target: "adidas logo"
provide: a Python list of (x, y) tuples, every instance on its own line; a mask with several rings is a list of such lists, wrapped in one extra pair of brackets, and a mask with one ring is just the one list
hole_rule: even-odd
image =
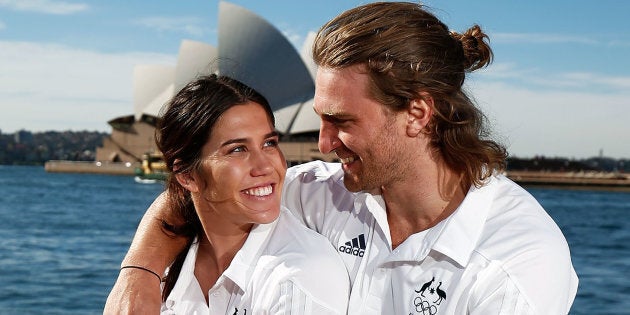
[(364, 234), (360, 234), (360, 235), (345, 243), (345, 244), (340, 246), (338, 250), (340, 252), (360, 257), (363, 257), (366, 248), (365, 237), (364, 239)]

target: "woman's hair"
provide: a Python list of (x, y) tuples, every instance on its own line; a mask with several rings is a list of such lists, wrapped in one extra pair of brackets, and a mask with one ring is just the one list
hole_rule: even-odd
[(188, 246), (179, 254), (170, 268), (165, 281), (162, 297), (164, 301), (172, 289), (178, 277), (189, 247), (194, 237), (202, 235), (203, 229), (191, 198), (190, 192), (180, 185), (174, 174), (201, 172), (202, 148), (210, 137), (214, 125), (225, 112), (236, 105), (241, 105), (251, 101), (259, 104), (266, 111), (271, 123), (275, 125), (272, 109), (265, 98), (255, 90), (236, 80), (225, 76), (210, 75), (198, 78), (185, 86), (176, 94), (164, 108), (156, 129), (155, 136), (157, 146), (163, 156), (170, 175), (167, 181), (167, 206), (175, 218), (181, 218), (183, 223), (175, 224), (162, 219), (162, 228), (171, 234), (188, 237)]
[(421, 93), (428, 93), (434, 100), (434, 115), (427, 127), (434, 155), (440, 158), (452, 169), (462, 174), (465, 185), (481, 186), (494, 170), (504, 170), (507, 153), (504, 147), (488, 138), (489, 134), (485, 124), (486, 118), (462, 89), (466, 73), (488, 65), (492, 60), (493, 54), (487, 42), (488, 37), (477, 24), (462, 34), (450, 31), (446, 25), (418, 4), (406, 2), (378, 2), (365, 5), (346, 11), (323, 26), (317, 34), (313, 48), (313, 59), (319, 66), (333, 69), (359, 65), (364, 65), (370, 78), (369, 89), (372, 98), (394, 111), (406, 110), (410, 101), (421, 97)]

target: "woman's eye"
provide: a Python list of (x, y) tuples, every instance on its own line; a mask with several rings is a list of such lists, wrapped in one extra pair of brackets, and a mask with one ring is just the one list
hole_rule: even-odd
[(233, 148), (228, 152), (232, 153), (243, 152), (247, 151), (246, 150), (245, 146), (238, 146)]

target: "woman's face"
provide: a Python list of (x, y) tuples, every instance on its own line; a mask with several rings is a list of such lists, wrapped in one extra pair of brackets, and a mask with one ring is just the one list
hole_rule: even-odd
[(202, 148), (201, 170), (193, 175), (198, 188), (199, 199), (203, 206), (197, 209), (202, 222), (225, 228), (232, 226), (240, 227), (254, 223), (262, 224), (274, 221), (279, 215), (281, 192), (286, 169), (286, 162), (278, 144), (278, 136), (264, 109), (257, 103), (249, 102), (243, 105), (238, 105), (227, 110), (215, 124), (209, 139)]

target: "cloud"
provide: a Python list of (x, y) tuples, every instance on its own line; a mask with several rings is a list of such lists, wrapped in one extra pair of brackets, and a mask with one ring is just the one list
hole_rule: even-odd
[(46, 44), (27, 42), (0, 41), (0, 108), (2, 116), (1, 132), (13, 132), (20, 129), (26, 129), (34, 131), (53, 130), (88, 130), (111, 131), (106, 122), (113, 118), (133, 113), (132, 88), (134, 66), (141, 64), (175, 64), (176, 56), (162, 54), (138, 52), (118, 53), (103, 53), (53, 44)]
[(612, 38), (613, 34), (600, 35), (596, 38), (585, 35), (551, 34), (547, 33), (500, 33), (493, 33), (491, 37), (493, 43), (520, 44), (573, 44), (593, 46), (626, 47), (630, 47), (630, 40), (624, 39)]
[(0, 7), (4, 7), (19, 11), (28, 11), (49, 14), (62, 15), (71, 14), (87, 10), (90, 7), (84, 3), (72, 3), (63, 1), (43, 0), (0, 0)]
[(286, 23), (282, 23), (279, 25), (274, 25), (283, 36), (297, 49), (301, 48), (303, 46), (305, 38), (304, 33), (292, 26)]
[(288, 39), (288, 40), (293, 46), (297, 48), (302, 46), (304, 41), (304, 37), (300, 34), (290, 29), (285, 29), (280, 32)]
[(497, 63), (471, 76), (467, 85), (468, 89), (489, 117), (500, 141), (507, 145), (511, 156), (532, 157), (536, 155), (583, 158), (598, 156), (600, 148), (606, 156), (617, 158), (629, 158), (630, 149), (624, 141), (618, 141), (630, 133), (630, 125), (627, 120), (627, 114), (630, 103), (630, 75), (624, 76), (587, 72), (561, 72), (553, 73), (537, 68), (525, 68), (512, 63)]
[(492, 80), (507, 80), (534, 88), (545, 90), (583, 90), (587, 89), (601, 92), (620, 93), (630, 90), (630, 76), (607, 75), (595, 73), (577, 72), (549, 73), (543, 69), (533, 68), (526, 69), (520, 68), (515, 64), (511, 63), (497, 63), (481, 71), (485, 79)]
[[(601, 148), (606, 156), (625, 159), (630, 156), (630, 149), (624, 141), (619, 141), (630, 134), (630, 125), (627, 121), (627, 109), (630, 104), (630, 90), (620, 90), (615, 93), (598, 92), (587, 88), (566, 90), (550, 88), (544, 89), (515, 84), (508, 81), (490, 80), (482, 75), (468, 83), (467, 87), (490, 120), (498, 140), (508, 146), (508, 150), (512, 156), (529, 157), (540, 155), (572, 158), (586, 158), (598, 155)], [(597, 75), (587, 75), (585, 79), (589, 78)]]
[(608, 43), (609, 46), (614, 47), (630, 47), (630, 41), (618, 40), (613, 40)]
[(146, 17), (137, 20), (135, 23), (161, 32), (182, 32), (191, 36), (200, 37), (205, 34), (203, 27), (201, 26), (202, 22), (199, 18), (191, 17)]
[(492, 42), (514, 43), (555, 44), (565, 44), (572, 43), (577, 44), (592, 45), (599, 44), (601, 41), (585, 36), (580, 36), (560, 34), (532, 33), (492, 33)]

